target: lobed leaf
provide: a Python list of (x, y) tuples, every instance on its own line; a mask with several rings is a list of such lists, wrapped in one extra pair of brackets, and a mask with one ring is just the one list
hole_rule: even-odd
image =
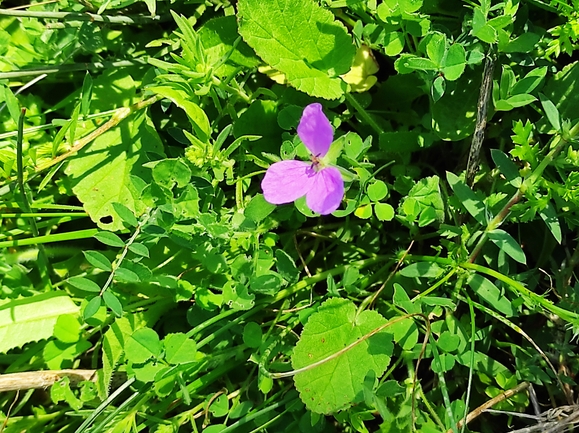
[(239, 0), (238, 5), (239, 32), (243, 38), (267, 64), (286, 75), (288, 83), (297, 89), (310, 95), (327, 99), (336, 99), (343, 95), (347, 85), (338, 77), (350, 70), (355, 54), (355, 47), (343, 24), (335, 20), (331, 12), (320, 7), (313, 0)]

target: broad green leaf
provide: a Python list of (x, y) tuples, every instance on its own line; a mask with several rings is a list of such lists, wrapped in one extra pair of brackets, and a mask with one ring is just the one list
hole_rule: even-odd
[(111, 232), (105, 231), (100, 231), (93, 236), (100, 242), (106, 245), (114, 247), (124, 247), (125, 245), (124, 241), (117, 235)]
[(191, 170), (181, 159), (173, 158), (168, 158), (155, 163), (152, 171), (153, 177), (156, 183), (165, 187), (171, 189), (176, 185), (180, 188), (185, 187), (190, 181), (192, 175)]
[(142, 363), (153, 357), (157, 357), (161, 354), (162, 346), (157, 333), (152, 328), (142, 328), (137, 330), (126, 340), (125, 353), (127, 359), (134, 363)]
[[(365, 310), (357, 316), (356, 307), (351, 301), (339, 298), (332, 298), (321, 305), (317, 312), (311, 315), (292, 354), (292, 365), (294, 369), (301, 369), (317, 362), (321, 363), (298, 373), (294, 377), (295, 384), (302, 400), (311, 412), (328, 414), (346, 408), (363, 399), (363, 382), (369, 371), (373, 370), (377, 377), (381, 376), (389, 364), (393, 349), (391, 333), (381, 331), (367, 338), (366, 337), (388, 322), (376, 311)], [(350, 344), (358, 343), (345, 350)]]
[(197, 349), (196, 343), (192, 340), (182, 333), (175, 333), (173, 334), (169, 334), (164, 338), (163, 343), (165, 350), (165, 360), (171, 364), (181, 364), (194, 361)]
[(259, 348), (262, 342), (263, 333), (261, 327), (255, 322), (249, 322), (244, 326), (243, 333), (243, 340), (246, 345), (251, 348)]
[(444, 60), (441, 71), (446, 79), (450, 81), (454, 81), (458, 79), (463, 73), (465, 69), (466, 63), (466, 54), (463, 46), (459, 43), (455, 43), (449, 47)]
[(338, 77), (350, 70), (355, 54), (355, 47), (343, 24), (335, 20), (331, 12), (322, 8), (312, 0), (240, 0), (237, 5), (238, 11), (239, 32), (245, 40), (267, 64), (284, 74), (291, 85), (309, 95), (329, 99), (336, 99), (343, 95), (346, 88), (345, 83)]
[(81, 326), (76, 316), (68, 314), (64, 314), (59, 316), (54, 327), (53, 336), (55, 337), (60, 341), (66, 343), (75, 343), (80, 339)]
[(5, 353), (14, 348), (21, 347), (27, 343), (39, 341), (51, 337), (59, 316), (64, 314), (77, 315), (80, 309), (67, 294), (60, 291), (56, 291), (43, 294), (30, 296), (21, 299), (4, 301), (0, 301), (0, 353)]
[(281, 249), (277, 249), (275, 252), (276, 262), (276, 267), (279, 274), (286, 280), (291, 283), (296, 282), (298, 278), (300, 273), (295, 264), (293, 260), (285, 251)]
[(506, 53), (528, 53), (532, 51), (536, 48), (537, 44), (541, 38), (540, 34), (528, 32), (524, 32), (519, 36), (512, 40), (511, 40), (504, 46), (499, 45), (499, 50)]
[(441, 33), (433, 33), (431, 37), (426, 46), (426, 52), (430, 60), (431, 60), (441, 68), (442, 64), (446, 50), (446, 44), (447, 40), (445, 35)]
[(511, 89), (515, 82), (516, 78), (514, 73), (511, 67), (507, 65), (503, 65), (499, 88), (499, 92), (501, 99), (507, 99), (511, 92)]
[(368, 197), (373, 201), (379, 201), (383, 199), (387, 196), (388, 192), (388, 187), (383, 181), (379, 180), (375, 180), (374, 182), (370, 184), (367, 188)]
[(447, 180), (449, 183), (455, 194), (466, 209), (475, 219), (479, 223), (485, 225), (485, 208), (484, 204), (464, 182), (453, 173), (447, 171)]
[(435, 133), (443, 140), (458, 141), (463, 139), (469, 136), (473, 133), (476, 121), (476, 112), (480, 83), (480, 71), (466, 70), (454, 84), (452, 88), (448, 86), (445, 91), (444, 95), (437, 101), (431, 104), (432, 121), (432, 126)]
[(550, 201), (545, 208), (539, 211), (539, 214), (558, 243), (561, 244), (562, 240), (562, 236), (561, 227), (558, 219), (556, 210)]
[(239, 36), (237, 21), (234, 15), (212, 18), (204, 24), (199, 31), (199, 37), (202, 43), (205, 53), (206, 62), (216, 68), (215, 73), (219, 76), (226, 76), (235, 72), (236, 67), (240, 66), (244, 66), (248, 68), (254, 68), (258, 66), (260, 61), (250, 47), (243, 40), (238, 40)]
[(434, 80), (431, 87), (431, 95), (434, 102), (436, 102), (444, 95), (446, 88), (446, 81), (444, 77), (439, 75)]
[(135, 199), (131, 191), (131, 174), (144, 179), (147, 183), (151, 180), (150, 170), (141, 166), (148, 161), (147, 152), (162, 154), (162, 145), (153, 125), (144, 112), (140, 112), (124, 120), (119, 126), (101, 135), (89, 146), (82, 149), (75, 158), (70, 159), (66, 171), (67, 175), (73, 186), (73, 190), (91, 218), (101, 228), (113, 231), (120, 230), (124, 228), (121, 220), (111, 204), (115, 202), (121, 203), (137, 214), (141, 213), (144, 209), (144, 205)]
[(468, 284), (477, 295), (492, 307), (505, 315), (505, 316), (510, 317), (514, 315), (515, 311), (509, 299), (504, 296), (499, 289), (488, 279), (478, 274), (472, 274), (468, 281)]
[(372, 215), (372, 205), (370, 204), (365, 204), (360, 206), (354, 211), (354, 215), (361, 219), (369, 219)]
[(103, 254), (98, 251), (83, 251), (83, 253), (88, 262), (96, 268), (106, 271), (112, 271), (112, 265), (109, 259)]
[(256, 223), (259, 223), (275, 210), (276, 206), (268, 202), (264, 199), (263, 194), (256, 194), (251, 200), (245, 209), (244, 214), (248, 219)]
[(520, 186), (521, 180), (518, 167), (505, 153), (498, 149), (491, 149), (491, 156), (493, 160), (500, 172), (504, 175), (506, 180), (511, 184), (516, 187)]
[(228, 281), (223, 287), (223, 302), (228, 305), (232, 308), (236, 310), (247, 310), (251, 309), (254, 305), (255, 294), (249, 294), (248, 288), (244, 285), (238, 282)]
[(526, 258), (524, 253), (521, 247), (511, 235), (505, 231), (501, 229), (496, 229), (488, 232), (489, 239), (503, 251), (508, 255), (519, 263), (526, 264)]
[(395, 210), (390, 204), (386, 203), (375, 203), (374, 206), (374, 211), (377, 218), (381, 221), (390, 221), (394, 218), (395, 214)]
[(250, 289), (252, 292), (259, 293), (267, 295), (273, 295), (279, 291), (281, 287), (282, 282), (280, 277), (277, 273), (269, 272), (259, 276), (255, 276), (250, 279)]

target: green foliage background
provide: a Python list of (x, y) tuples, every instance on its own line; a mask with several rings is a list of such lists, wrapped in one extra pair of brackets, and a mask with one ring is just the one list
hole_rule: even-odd
[[(339, 0), (95, 0), (22, 3), (3, 0), (0, 9), (0, 432), (313, 432), (496, 432), (527, 423), (509, 415), (483, 413), (466, 425), (465, 416), (497, 396), (494, 408), (515, 412), (531, 411), (531, 385), (544, 408), (572, 404), (576, 388), (579, 285), (575, 269), (579, 262), (579, 125), (578, 6), (573, 1)], [(321, 217), (308, 210), (304, 199), (278, 207), (264, 201), (259, 182), (273, 161), (309, 158), (295, 131), (305, 105), (320, 102), (335, 130), (335, 156), (347, 186), (342, 206), (331, 216)], [(488, 107), (480, 96), (488, 81)]]

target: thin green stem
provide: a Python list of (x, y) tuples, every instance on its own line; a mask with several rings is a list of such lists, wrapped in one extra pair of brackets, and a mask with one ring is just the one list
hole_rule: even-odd
[(18, 240), (19, 239), (4, 241), (0, 241), (0, 248), (15, 247), (22, 246), (37, 245), (54, 242), (66, 241), (84, 239), (93, 237), (99, 230), (97, 229), (88, 229), (71, 232), (54, 234), (53, 234)]
[(345, 98), (354, 108), (365, 122), (379, 135), (384, 133), (384, 131), (374, 120), (367, 112), (359, 103), (354, 96), (349, 93), (345, 93)]
[(133, 244), (135, 240), (150, 217), (150, 214), (146, 214), (136, 227), (135, 231), (127, 241), (123, 249), (119, 258), (113, 263), (112, 268), (113, 268), (106, 282), (103, 286), (98, 296), (102, 296), (103, 294), (108, 288), (112, 283), (116, 271), (120, 266), (124, 260), (129, 251), (129, 247)]

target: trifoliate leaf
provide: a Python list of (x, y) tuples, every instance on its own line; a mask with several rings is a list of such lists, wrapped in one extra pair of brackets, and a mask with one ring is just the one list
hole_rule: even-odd
[(388, 366), (393, 349), (392, 336), (387, 332), (381, 331), (368, 337), (373, 332), (388, 322), (377, 311), (365, 311), (357, 316), (356, 307), (351, 301), (339, 298), (332, 298), (321, 305), (318, 311), (310, 316), (292, 355), (292, 364), (294, 369), (301, 369), (316, 363), (321, 363), (298, 373), (294, 377), (296, 387), (303, 402), (313, 412), (326, 414), (347, 408), (352, 404), (363, 399), (364, 379), (371, 369), (379, 378)]
[(355, 48), (344, 26), (335, 20), (331, 12), (318, 6), (313, 0), (239, 0), (238, 5), (238, 13), (239, 31), (244, 39), (268, 65), (285, 74), (288, 82), (297, 89), (310, 95), (327, 99), (336, 99), (343, 95), (347, 85), (338, 75), (345, 74), (350, 69), (355, 55)]

